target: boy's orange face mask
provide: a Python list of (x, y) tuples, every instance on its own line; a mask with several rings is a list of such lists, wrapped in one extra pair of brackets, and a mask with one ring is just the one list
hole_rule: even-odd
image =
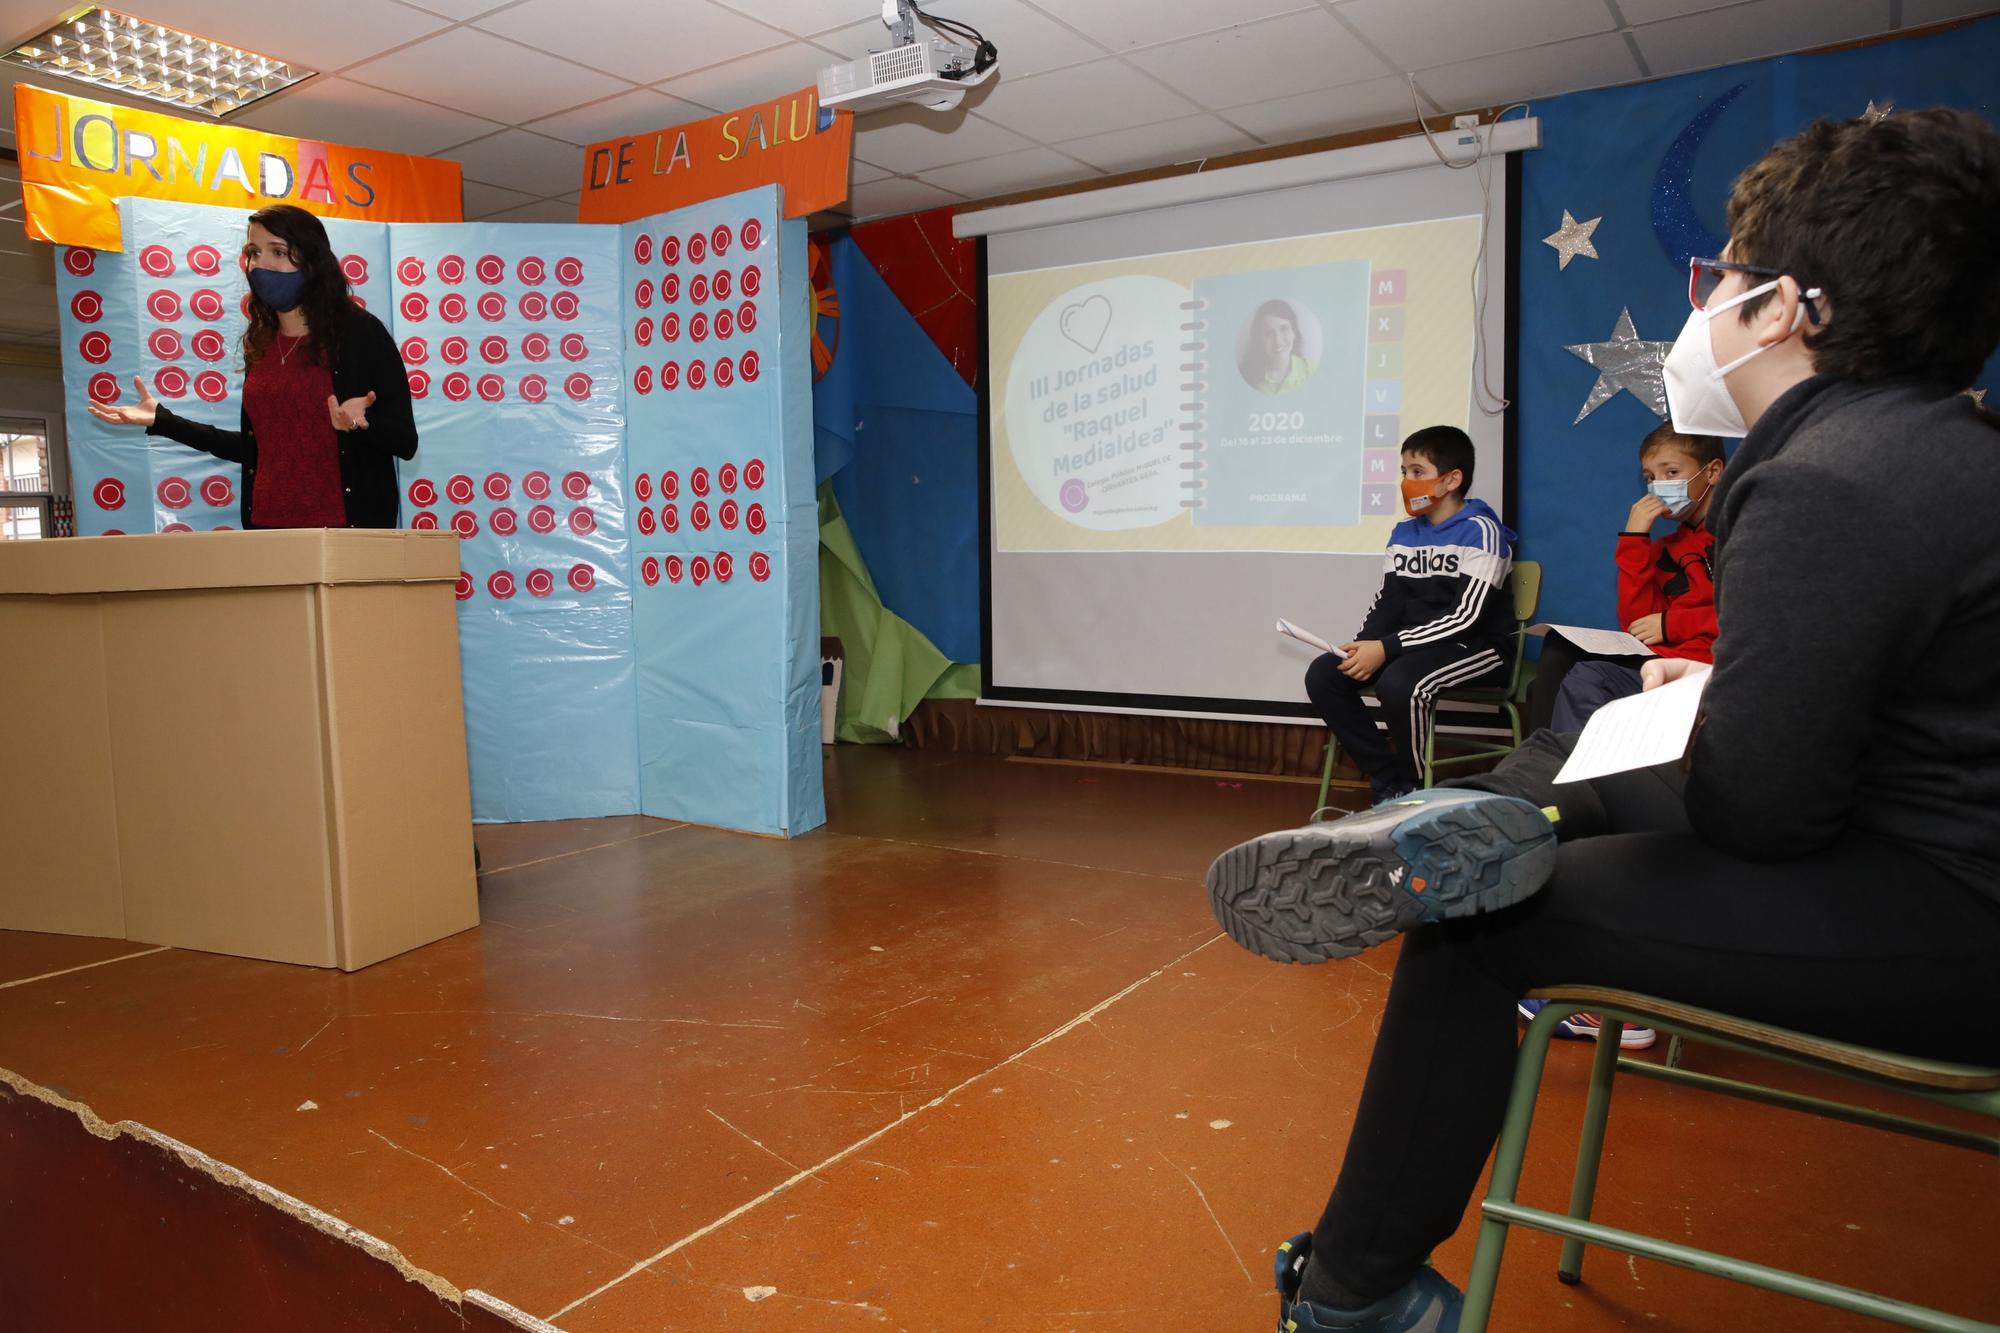
[(1422, 516), (1444, 493), (1448, 493), (1452, 474), (1446, 476), (1421, 479), (1404, 479), (1401, 483), (1403, 502), (1407, 513), (1413, 517)]

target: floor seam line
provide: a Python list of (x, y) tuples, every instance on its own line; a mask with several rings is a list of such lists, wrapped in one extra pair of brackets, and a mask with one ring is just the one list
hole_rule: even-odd
[(155, 947), (29, 977), (0, 983), (0, 989), (7, 989), (54, 978), (114, 963), (147, 956), (168, 950), (172, 947), (163, 945)]
[(528, 861), (500, 866), (491, 871), (479, 871), (477, 877), (483, 879), (522, 869), (528, 868), (579, 855), (694, 827), (692, 823), (682, 822), (665, 829), (651, 830), (631, 836)]
[(1168, 883), (1185, 884), (1201, 882), (1193, 878), (1143, 871), (1090, 865), (973, 848), (956, 847), (888, 837), (877, 834), (864, 834), (828, 829), (827, 836), (858, 840), (874, 841), (893, 845), (1019, 861), (1027, 864), (1053, 866), (1101, 873), (1160, 880)]

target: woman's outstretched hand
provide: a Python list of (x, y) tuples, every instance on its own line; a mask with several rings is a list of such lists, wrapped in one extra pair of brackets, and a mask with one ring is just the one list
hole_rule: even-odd
[(337, 431), (364, 430), (368, 428), (366, 410), (376, 402), (376, 394), (372, 390), (366, 396), (353, 398), (342, 403), (330, 394), (327, 404), (333, 426)]
[(133, 425), (150, 428), (155, 422), (158, 405), (141, 377), (135, 375), (133, 381), (139, 395), (138, 404), (130, 406), (114, 406), (92, 402), (88, 406), (89, 414), (98, 419), (114, 425)]

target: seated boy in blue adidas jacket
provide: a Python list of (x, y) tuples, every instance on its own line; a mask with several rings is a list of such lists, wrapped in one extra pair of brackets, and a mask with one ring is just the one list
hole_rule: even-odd
[[(1515, 536), (1484, 501), (1466, 498), (1474, 473), (1474, 446), (1463, 430), (1436, 425), (1415, 432), (1402, 443), (1402, 492), (1410, 518), (1394, 528), (1385, 555), (1383, 583), (1354, 641), (1340, 646), (1345, 659), (1324, 653), (1309, 666), (1305, 684), (1316, 710), (1368, 779), (1376, 803), (1417, 787), (1425, 738), (1437, 692), (1450, 687), (1502, 685), (1516, 628), (1510, 599), (1502, 591), (1511, 566)], [(1373, 710), (1361, 695), (1371, 685), (1381, 706)]]

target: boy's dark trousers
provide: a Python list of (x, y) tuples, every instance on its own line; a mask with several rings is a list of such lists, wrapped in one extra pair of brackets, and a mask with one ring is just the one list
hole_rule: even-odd
[[(1352, 756), (1378, 796), (1418, 786), (1423, 742), (1438, 693), (1443, 689), (1503, 685), (1511, 643), (1460, 640), (1408, 649), (1385, 665), (1369, 682), (1357, 682), (1340, 673), (1340, 661), (1331, 654), (1323, 654), (1308, 667), (1305, 684), (1311, 701), (1341, 747)], [(1371, 708), (1362, 695), (1372, 688), (1380, 708)]]

